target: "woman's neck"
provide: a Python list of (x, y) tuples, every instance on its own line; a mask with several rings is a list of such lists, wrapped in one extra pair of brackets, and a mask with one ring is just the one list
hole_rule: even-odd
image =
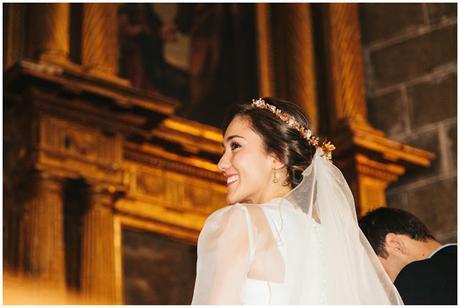
[(270, 193), (263, 194), (256, 200), (251, 200), (253, 201), (248, 203), (260, 204), (267, 203), (272, 200), (278, 198), (282, 198), (286, 196), (291, 190), (291, 187), (288, 185), (278, 185), (271, 190), (270, 189)]

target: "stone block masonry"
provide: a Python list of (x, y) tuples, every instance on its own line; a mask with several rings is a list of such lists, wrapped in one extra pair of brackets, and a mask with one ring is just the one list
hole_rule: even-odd
[(365, 69), (366, 92), (368, 105), (369, 120), (373, 126), (385, 132), (389, 138), (436, 153), (436, 158), (427, 169), (410, 170), (387, 190), (388, 206), (405, 209), (415, 214), (424, 221), (441, 242), (457, 242), (457, 20), (457, 3), (406, 3), (378, 4), (366, 3), (359, 6)]

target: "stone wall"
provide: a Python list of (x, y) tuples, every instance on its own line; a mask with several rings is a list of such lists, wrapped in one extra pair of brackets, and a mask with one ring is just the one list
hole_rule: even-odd
[(434, 152), (437, 155), (430, 168), (411, 170), (396, 183), (389, 187), (387, 194), (388, 205), (410, 211), (423, 221), (441, 242), (457, 241), (457, 87), (457, 29), (456, 3), (371, 4), (367, 3), (359, 6), (365, 69), (369, 119), (373, 126), (384, 131), (392, 139)]

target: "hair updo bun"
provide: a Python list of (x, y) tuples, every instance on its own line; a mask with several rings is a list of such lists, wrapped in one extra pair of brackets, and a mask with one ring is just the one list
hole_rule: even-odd
[[(302, 178), (302, 173), (310, 164), (317, 149), (301, 136), (300, 132), (294, 128), (290, 127), (281, 119), (271, 111), (258, 108), (250, 104), (233, 105), (223, 124), (223, 134), (232, 120), (237, 116), (243, 116), (248, 119), (251, 127), (262, 139), (266, 153), (274, 153), (286, 166), (288, 175), (287, 182), (293, 188), (301, 182)], [(312, 129), (308, 118), (299, 106), (287, 101), (266, 97), (262, 99), (268, 104), (272, 105), (295, 118), (298, 123), (308, 129)]]

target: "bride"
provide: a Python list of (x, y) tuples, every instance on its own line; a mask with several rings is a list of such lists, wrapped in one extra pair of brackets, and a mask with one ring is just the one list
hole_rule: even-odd
[(236, 106), (224, 126), (224, 154), (217, 165), (227, 179), (228, 194), (227, 198), (228, 206), (218, 210), (209, 216), (199, 236), (198, 247), (197, 273), (192, 304), (402, 304), (402, 300), (358, 226), (352, 194), (341, 172), (331, 163), (331, 152), (335, 147), (328, 142), (322, 142), (312, 134), (308, 120), (299, 107), (291, 103), (270, 98), (255, 100), (250, 104)]

